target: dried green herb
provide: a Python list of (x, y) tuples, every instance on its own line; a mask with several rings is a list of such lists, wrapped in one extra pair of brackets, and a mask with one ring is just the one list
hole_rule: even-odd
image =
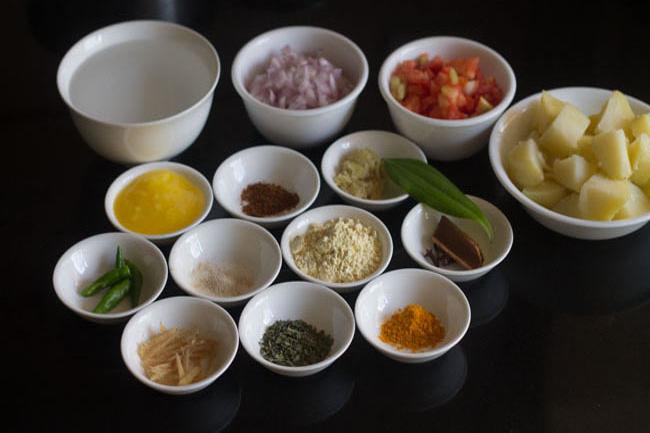
[(303, 366), (313, 364), (321, 361), (327, 357), (333, 344), (333, 338), (322, 330), (318, 330), (303, 320), (283, 320), (275, 322), (267, 328), (260, 342), (260, 353), (267, 360), (276, 364), (287, 366)]

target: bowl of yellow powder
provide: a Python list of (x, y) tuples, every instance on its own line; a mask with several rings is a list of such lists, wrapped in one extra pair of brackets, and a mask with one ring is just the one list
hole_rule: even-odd
[(105, 211), (112, 224), (121, 231), (143, 236), (157, 243), (170, 243), (183, 233), (201, 222), (208, 214), (212, 206), (213, 198), (210, 184), (200, 172), (188, 166), (173, 162), (154, 162), (133, 167), (116, 178), (107, 191), (105, 198)]
[(468, 300), (457, 285), (444, 276), (423, 269), (399, 269), (379, 276), (366, 285), (360, 292), (355, 305), (355, 315), (358, 328), (365, 339), (382, 354), (397, 361), (407, 363), (418, 363), (430, 361), (443, 355), (458, 343), (464, 336), (469, 326), (471, 315)]

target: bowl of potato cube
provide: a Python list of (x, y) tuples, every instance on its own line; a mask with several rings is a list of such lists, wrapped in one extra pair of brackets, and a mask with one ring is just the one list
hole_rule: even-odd
[(616, 90), (581, 87), (570, 87), (541, 92), (519, 102), (504, 113), (495, 126), (490, 137), (489, 154), (492, 167), (501, 184), (525, 209), (536, 221), (551, 230), (573, 238), (593, 240), (611, 239), (629, 234), (643, 227), (650, 219), (650, 105)]

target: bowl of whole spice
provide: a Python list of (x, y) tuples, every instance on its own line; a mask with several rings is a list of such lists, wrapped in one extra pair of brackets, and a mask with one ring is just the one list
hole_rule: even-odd
[(355, 328), (354, 315), (351, 308), (341, 296), (323, 285), (301, 281), (294, 281), (274, 285), (252, 298), (242, 311), (239, 322), (240, 341), (246, 352), (264, 367), (278, 374), (296, 377), (312, 375), (328, 367), (345, 352), (353, 339)]
[(355, 306), (355, 315), (357, 324), (361, 333), (367, 341), (381, 353), (394, 360), (407, 363), (418, 363), (430, 361), (443, 355), (460, 341), (468, 329), (471, 315), (469, 304), (466, 297), (457, 285), (444, 276), (422, 269), (399, 269), (380, 276), (369, 283), (364, 287), (357, 298)]
[(273, 236), (265, 229), (254, 223), (237, 219), (216, 219), (201, 224), (180, 237), (173, 246), (169, 258), (169, 267), (172, 277), (178, 286), (188, 294), (208, 299), (224, 306), (229, 306), (241, 304), (270, 285), (276, 278), (281, 268), (282, 258), (279, 245)]
[(213, 189), (216, 200), (227, 212), (236, 217), (249, 220), (268, 228), (273, 228), (283, 226), (292, 218), (309, 208), (316, 198), (320, 189), (320, 179), (318, 171), (312, 162), (299, 152), (283, 147), (266, 145), (248, 148), (234, 154), (225, 160), (216, 170), (213, 181)]

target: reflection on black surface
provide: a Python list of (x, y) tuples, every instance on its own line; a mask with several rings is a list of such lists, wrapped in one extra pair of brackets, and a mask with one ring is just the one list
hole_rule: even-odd
[(483, 277), (473, 281), (458, 283), (468, 300), (471, 308), (471, 320), (470, 327), (483, 325), (493, 320), (504, 308), (507, 302), (509, 295), (509, 289), (508, 282), (503, 273), (500, 269), (495, 269)]
[(443, 405), (451, 400), (463, 388), (467, 375), (467, 361), (461, 346), (456, 346), (440, 358), (430, 362), (419, 364), (403, 364), (389, 359), (374, 351), (364, 360), (358, 390), (361, 401), (372, 406), (371, 411), (392, 410), (399, 410), (409, 412), (423, 412)]

